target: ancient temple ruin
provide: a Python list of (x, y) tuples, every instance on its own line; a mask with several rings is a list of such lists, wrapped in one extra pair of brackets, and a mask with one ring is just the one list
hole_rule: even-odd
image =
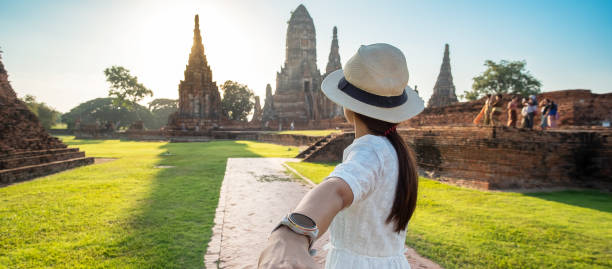
[(212, 79), (212, 73), (204, 52), (204, 48), (199, 27), (199, 18), (196, 14), (195, 21), (193, 43), (189, 57), (188, 63), (184, 72), (185, 79), (180, 82), (179, 87), (179, 110), (169, 118), (169, 125), (172, 129), (189, 130), (194, 130), (210, 128), (223, 118), (221, 107), (221, 97), (216, 83)]
[[(342, 66), (339, 53), (339, 48), (337, 36), (337, 27), (334, 26), (333, 31), (333, 35), (331, 47), (326, 68), (326, 72), (323, 76), (323, 79), (332, 72), (337, 70), (342, 69)], [(342, 107), (336, 104), (326, 97), (322, 99), (322, 113), (325, 118), (331, 118), (343, 115)]]
[(458, 102), (455, 92), (455, 88), (451, 72), (449, 52), (449, 45), (445, 43), (445, 48), (443, 60), (440, 70), (440, 72), (433, 90), (433, 93), (428, 102), (428, 107), (439, 107), (448, 105), (454, 103)]
[[(304, 6), (300, 5), (293, 11), (288, 24), (286, 39), (286, 58), (281, 70), (277, 73), (276, 90), (272, 98), (266, 97), (263, 120), (274, 120), (286, 125), (291, 122), (300, 123), (321, 119), (328, 119), (341, 115), (340, 109), (323, 95), (320, 89), (320, 85), (323, 77), (317, 66), (316, 59), (316, 35), (313, 20)], [(332, 47), (329, 58), (330, 62), (327, 67), (326, 74), (341, 67), (338, 50), (337, 30), (334, 26), (334, 37), (332, 43)]]
[(78, 148), (69, 148), (57, 138), (49, 135), (40, 123), (36, 115), (28, 109), (25, 103), (18, 99), (8, 79), (8, 75), (0, 58), (0, 186), (54, 173), (76, 167), (94, 163), (94, 158), (86, 157), (84, 152), (80, 152)]
[(263, 111), (261, 107), (260, 98), (259, 96), (255, 96), (255, 100), (253, 118), (252, 116), (251, 122), (260, 122), (262, 121), (262, 117)]

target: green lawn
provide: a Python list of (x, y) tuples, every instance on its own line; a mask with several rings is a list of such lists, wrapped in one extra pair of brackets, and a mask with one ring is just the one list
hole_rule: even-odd
[(306, 177), (316, 184), (320, 183), (324, 178), (328, 176), (333, 169), (338, 163), (322, 163), (300, 162), (287, 162), (286, 164), (297, 171), (303, 176)]
[[(433, 260), (446, 268), (612, 268), (612, 194), (595, 191), (568, 191), (524, 194), (514, 193), (481, 191), (451, 186), (421, 177), (417, 210), (408, 227), (407, 244), (417, 250), (420, 254)], [(315, 182), (319, 182), (333, 170), (333, 165), (327, 164), (297, 163), (287, 164)]]
[[(298, 153), (297, 148), (244, 141), (223, 141), (199, 143), (130, 142), (114, 140), (74, 140), (70, 137), (62, 137), (67, 144), (81, 148), (90, 156), (119, 158), (115, 161), (83, 167), (57, 174), (9, 186), (0, 189), (0, 268), (202, 268), (206, 245), (209, 240), (227, 157), (293, 157)], [(170, 165), (176, 168), (160, 169), (155, 165)]]
[(280, 134), (293, 134), (311, 136), (326, 136), (333, 133), (338, 133), (343, 132), (340, 130), (332, 129), (329, 129), (325, 130), (293, 130), (279, 131), (273, 133)]

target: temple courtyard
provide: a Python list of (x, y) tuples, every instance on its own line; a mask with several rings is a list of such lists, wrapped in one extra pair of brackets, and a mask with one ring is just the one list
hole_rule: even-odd
[[(268, 228), (276, 221), (276, 213), (290, 208), (309, 187), (320, 182), (333, 168), (336, 163), (304, 163), (294, 158), (300, 150), (296, 147), (249, 141), (217, 141), (198, 143), (140, 142), (120, 140), (77, 140), (70, 136), (64, 136), (60, 139), (70, 147), (77, 147), (96, 159), (97, 163), (0, 188), (0, 268), (56, 268), (202, 268), (205, 264), (231, 267), (229, 263), (247, 264), (257, 257), (259, 248), (237, 248), (231, 243), (256, 238), (250, 244), (262, 246)], [(413, 268), (433, 268), (438, 265), (445, 268), (608, 268), (612, 266), (612, 195), (608, 192), (582, 189), (525, 193), (477, 190), (449, 185), (421, 177), (418, 205), (414, 218), (409, 225), (405, 244), (423, 257), (410, 258)], [(247, 220), (262, 226), (254, 237), (249, 237), (249, 227), (235, 223), (236, 214), (244, 214)], [(245, 175), (230, 176), (233, 166), (254, 168), (241, 170)], [(232, 199), (250, 191), (259, 193), (251, 197)], [(278, 195), (289, 191), (296, 195)]]

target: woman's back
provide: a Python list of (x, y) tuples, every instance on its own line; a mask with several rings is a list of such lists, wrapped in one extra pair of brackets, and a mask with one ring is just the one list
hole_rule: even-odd
[(357, 139), (344, 151), (343, 162), (331, 173), (329, 177), (339, 177), (346, 181), (354, 193), (354, 199), (352, 205), (338, 213), (334, 219), (329, 229), (331, 234), (330, 242), (331, 246), (327, 259), (326, 268), (410, 268), (404, 256), (405, 229), (399, 233), (394, 231), (394, 222), (386, 222), (389, 215), (394, 201), (398, 177), (398, 159), (395, 149), (385, 136), (366, 135)]

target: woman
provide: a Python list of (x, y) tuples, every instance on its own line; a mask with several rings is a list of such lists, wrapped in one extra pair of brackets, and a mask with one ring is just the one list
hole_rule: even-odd
[(503, 101), (502, 97), (503, 98), (502, 94), (497, 94), (493, 99), (493, 100), (490, 106), (491, 106), (490, 119), (490, 125), (495, 127), (496, 123), (496, 118), (500, 115), (502, 114)]
[(548, 121), (548, 124), (549, 128), (556, 128), (557, 124), (556, 124), (558, 117), (558, 108), (557, 104), (553, 101), (548, 99), (546, 100), (549, 100)]
[(540, 102), (541, 112), (541, 121), (540, 126), (542, 130), (546, 130), (546, 129), (548, 126), (547, 120), (548, 116), (548, 112), (550, 107), (549, 104), (549, 100), (547, 99), (545, 99)]
[(283, 219), (277, 228), (272, 232), (259, 261), (259, 268), (317, 268), (309, 253), (312, 242), (329, 228), (331, 246), (326, 259), (326, 268), (411, 268), (404, 255), (404, 245), (407, 225), (416, 207), (418, 179), (415, 157), (405, 144), (395, 128), (397, 124), (420, 113), (424, 107), (424, 101), (408, 85), (408, 72), (405, 57), (399, 49), (387, 44), (375, 44), (360, 47), (358, 51), (347, 63), (344, 70), (337, 70), (326, 77), (321, 87), (328, 98), (343, 107), (347, 121), (355, 126), (355, 141), (344, 150), (343, 160), (326, 179), (304, 197), (293, 212)]
[(507, 106), (508, 116), (507, 126), (510, 127), (516, 127), (516, 125), (518, 117), (518, 111), (517, 113), (518, 107), (518, 96), (513, 96), (511, 100), (511, 102), (509, 102)]

